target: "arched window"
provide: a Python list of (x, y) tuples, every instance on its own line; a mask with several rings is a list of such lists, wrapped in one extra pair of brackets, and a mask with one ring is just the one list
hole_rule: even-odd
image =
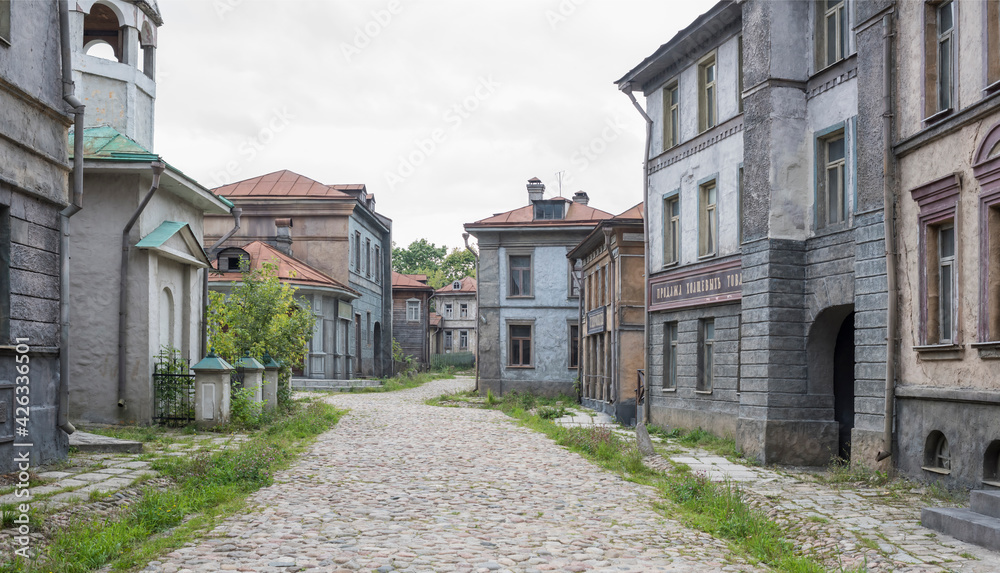
[[(84, 17), (84, 31), (83, 38), (84, 52), (89, 55), (122, 62), (124, 49), (124, 36), (123, 25), (117, 13), (108, 5), (98, 2), (92, 6), (90, 13)], [(109, 54), (107, 46), (112, 50)]]
[(162, 347), (177, 348), (178, 346), (175, 334), (174, 305), (173, 297), (169, 288), (166, 287), (161, 291), (159, 303), (159, 345)]
[(218, 270), (225, 272), (240, 272), (244, 267), (250, 265), (250, 256), (245, 250), (233, 247), (222, 250), (218, 256)]
[(939, 473), (949, 474), (952, 467), (950, 449), (948, 441), (942, 432), (935, 430), (929, 434), (925, 443), (924, 458), (924, 462), (923, 469)]

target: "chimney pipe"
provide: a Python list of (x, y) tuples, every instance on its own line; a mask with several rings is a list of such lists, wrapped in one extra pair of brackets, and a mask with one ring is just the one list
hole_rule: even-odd
[(582, 205), (588, 205), (589, 201), (589, 197), (587, 193), (583, 191), (579, 191), (575, 193), (574, 192), (573, 201)]
[(528, 180), (527, 187), (528, 192), (529, 204), (542, 200), (544, 195), (545, 185), (536, 177)]
[(291, 234), (292, 218), (276, 218), (275, 223), (277, 229), (275, 242), (277, 249), (288, 256), (292, 256), (292, 244), (293, 240)]

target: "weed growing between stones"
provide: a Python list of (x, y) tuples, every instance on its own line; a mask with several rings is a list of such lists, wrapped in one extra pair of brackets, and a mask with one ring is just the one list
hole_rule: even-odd
[(0, 563), (0, 573), (21, 572), (83, 573), (110, 564), (117, 570), (132, 569), (165, 551), (182, 545), (223, 518), (241, 509), (248, 494), (272, 483), (275, 472), (288, 466), (305, 449), (312, 438), (333, 426), (344, 413), (321, 401), (313, 401), (295, 408), (294, 413), (279, 417), (237, 448), (187, 458), (173, 457), (156, 460), (152, 466), (175, 484), (171, 487), (147, 487), (138, 501), (113, 519), (76, 521), (54, 534), (42, 554), (30, 562), (16, 561)]

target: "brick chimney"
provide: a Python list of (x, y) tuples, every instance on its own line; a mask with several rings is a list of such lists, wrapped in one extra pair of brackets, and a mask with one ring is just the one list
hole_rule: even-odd
[(538, 177), (529, 178), (527, 185), (529, 204), (543, 199), (545, 186)]
[(278, 250), (287, 255), (292, 256), (292, 238), (291, 234), (292, 218), (277, 218), (275, 221), (276, 231), (275, 246)]
[(573, 201), (582, 205), (588, 205), (589, 201), (589, 197), (587, 193), (583, 191), (579, 191), (573, 194)]

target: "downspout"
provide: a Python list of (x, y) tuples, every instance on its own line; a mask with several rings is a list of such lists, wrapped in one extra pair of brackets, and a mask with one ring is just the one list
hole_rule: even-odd
[(84, 136), (84, 120), (85, 106), (75, 95), (75, 86), (72, 76), (72, 54), (69, 23), (69, 11), (68, 0), (58, 0), (62, 67), (63, 99), (72, 109), (74, 116), (74, 142), (72, 192), (70, 205), (60, 212), (60, 371), (58, 394), (59, 398), (57, 426), (67, 434), (75, 433), (75, 429), (68, 419), (70, 368), (69, 353), (70, 341), (70, 312), (69, 297), (70, 283), (69, 278), (70, 218), (82, 209), (83, 188)]
[(479, 388), (480, 366), (479, 360), (480, 342), (480, 297), (478, 284), (479, 270), (479, 256), (477, 252), (471, 248), (468, 242), (470, 235), (468, 232), (463, 232), (462, 236), (465, 243), (466, 248), (474, 257), (476, 269), (476, 279), (477, 283), (476, 294), (476, 327), (475, 331), (476, 335), (475, 377), (475, 384), (474, 389), (478, 394)]
[[(207, 334), (207, 316), (209, 300), (208, 277), (211, 267), (204, 269), (202, 285), (203, 305), (203, 310), (201, 324), (201, 341), (200, 356), (205, 357), (208, 349)], [(209, 259), (211, 260), (217, 249), (240, 229), (240, 220), (242, 208), (234, 206), (230, 211), (234, 219), (234, 227), (211, 246), (207, 253)]]
[(609, 336), (610, 356), (609, 372), (611, 385), (609, 396), (609, 404), (615, 404), (619, 398), (618, 393), (620, 385), (617, 358), (617, 329), (615, 319), (616, 314), (615, 289), (616, 282), (615, 261), (611, 246), (611, 229), (607, 227), (603, 229), (605, 245), (609, 260), (609, 295), (607, 323)]
[[(620, 88), (627, 95), (646, 123), (646, 131), (645, 148), (643, 164), (643, 232), (648, 244), (649, 232), (648, 226), (649, 216), (649, 202), (648, 198), (649, 182), (648, 168), (651, 143), (652, 120), (638, 103), (633, 95), (631, 81)], [(650, 321), (648, 309), (649, 283), (650, 268), (648, 252), (644, 258), (644, 332), (644, 402), (641, 420), (637, 419), (638, 423), (648, 423), (650, 412), (650, 396), (649, 392), (650, 384), (649, 368), (650, 360), (648, 343), (649, 341)]]
[[(574, 278), (577, 282), (578, 290), (578, 335), (577, 348), (578, 362), (577, 366), (578, 378), (577, 403), (582, 405), (582, 399), (584, 392), (585, 379), (587, 372), (585, 367), (586, 363), (584, 351), (584, 312), (585, 296), (583, 276), (583, 264), (582, 259), (572, 259), (573, 269), (572, 273)], [(578, 276), (576, 269), (577, 262), (580, 262), (580, 271)]]
[(133, 226), (159, 187), (160, 177), (166, 166), (162, 161), (155, 161), (150, 164), (153, 174), (151, 187), (122, 231), (122, 251), (120, 269), (119, 300), (118, 355), (118, 407), (122, 408), (126, 406), (125, 396), (127, 379), (126, 373), (127, 340), (126, 336), (128, 313), (127, 295), (128, 273), (128, 260), (130, 249), (129, 235)]
[(884, 150), (883, 155), (883, 215), (886, 249), (887, 297), (887, 337), (885, 395), (884, 430), (882, 450), (876, 455), (876, 461), (879, 462), (892, 456), (892, 444), (894, 413), (894, 389), (896, 374), (896, 347), (898, 312), (897, 304), (896, 231), (895, 233), (893, 180), (895, 166), (892, 149), (892, 110), (891, 49), (892, 27), (891, 12), (882, 17), (883, 37), (883, 122), (882, 130)]

